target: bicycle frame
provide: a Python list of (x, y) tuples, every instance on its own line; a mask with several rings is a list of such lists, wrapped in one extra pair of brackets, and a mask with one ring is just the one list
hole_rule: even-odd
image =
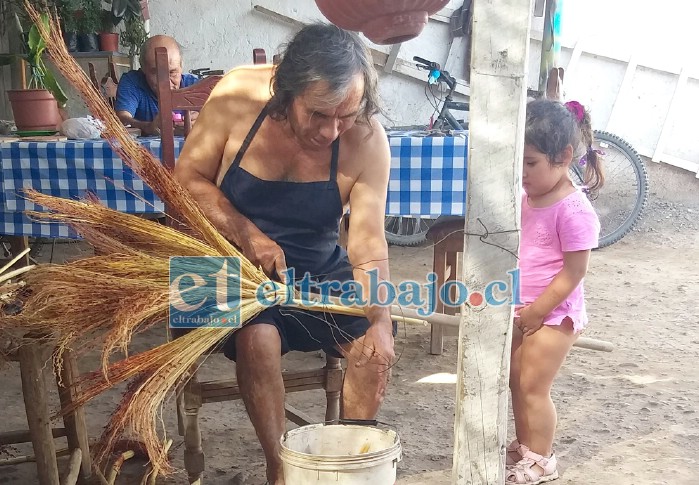
[(447, 85), (449, 89), (446, 95), (439, 114), (434, 124), (433, 128), (441, 129), (444, 125), (448, 125), (452, 130), (464, 130), (463, 126), (454, 116), (450, 110), (469, 111), (469, 104), (466, 102), (461, 102), (453, 101), (452, 96), (457, 84), (456, 79), (446, 71), (441, 69), (440, 64), (415, 56), (414, 60), (420, 63), (418, 67), (426, 68), (430, 70), (428, 81), (429, 84), (433, 78), (437, 83), (443, 82)]
[[(450, 110), (454, 110), (469, 111), (469, 107), (468, 103), (452, 101), (449, 94), (445, 99), (442, 109), (436, 121), (442, 121), (447, 123), (453, 130), (463, 130), (464, 128), (462, 124), (454, 117)], [(436, 126), (438, 123), (435, 123)]]

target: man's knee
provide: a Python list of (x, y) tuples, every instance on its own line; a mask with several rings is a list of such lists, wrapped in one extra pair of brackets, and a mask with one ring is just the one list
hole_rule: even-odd
[(245, 326), (236, 332), (235, 341), (237, 357), (236, 360), (264, 357), (268, 358), (274, 355), (281, 357), (281, 338), (277, 329), (274, 325), (264, 324), (254, 324), (256, 325)]
[(346, 378), (350, 381), (349, 383), (356, 392), (363, 394), (368, 398), (380, 403), (384, 400), (390, 377), (391, 369), (385, 369), (379, 370), (370, 364), (360, 368), (349, 367)]

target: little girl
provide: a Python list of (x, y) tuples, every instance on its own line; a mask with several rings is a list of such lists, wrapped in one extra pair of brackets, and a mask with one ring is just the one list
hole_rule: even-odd
[(506, 484), (534, 485), (558, 478), (557, 463), (552, 447), (557, 420), (556, 410), (550, 395), (551, 386), (569, 350), (587, 323), (583, 286), (591, 249), (597, 247), (600, 225), (596, 214), (582, 188), (575, 186), (569, 176), (570, 163), (585, 164), (587, 190), (596, 190), (604, 182), (597, 154), (592, 148), (592, 132), (588, 113), (578, 102), (564, 104), (549, 100), (538, 100), (529, 103), (527, 108), (523, 170), (522, 229), (520, 247), (521, 306), (515, 311), (511, 359), (510, 385), (517, 438), (507, 448)]

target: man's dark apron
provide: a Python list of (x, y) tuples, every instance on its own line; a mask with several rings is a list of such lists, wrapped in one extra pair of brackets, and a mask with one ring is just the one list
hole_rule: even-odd
[[(345, 281), (352, 279), (352, 270), (345, 250), (338, 245), (339, 224), (343, 211), (340, 191), (336, 180), (340, 139), (333, 141), (329, 180), (308, 182), (268, 181), (256, 177), (240, 167), (240, 163), (251, 142), (267, 115), (266, 106), (257, 118), (222, 181), (220, 189), (239, 212), (254, 223), (260, 230), (281, 247), (285, 255), (287, 267), (294, 268), (296, 280), (302, 278), (305, 272), (309, 272), (314, 281), (338, 280)], [(277, 326), (282, 340), (282, 353), (292, 350), (310, 351), (323, 349), (329, 352), (338, 343), (350, 341), (364, 334), (369, 325), (368, 319), (361, 318), (301, 311), (272, 306), (247, 324), (267, 323)], [(235, 333), (224, 346), (226, 355), (235, 360)]]

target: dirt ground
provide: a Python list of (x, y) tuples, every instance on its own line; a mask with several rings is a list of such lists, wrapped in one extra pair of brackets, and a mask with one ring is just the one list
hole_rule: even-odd
[[(593, 253), (590, 272), (586, 280), (591, 325), (585, 335), (611, 341), (617, 346), (612, 354), (573, 349), (553, 390), (560, 415), (555, 447), (563, 477), (555, 483), (570, 485), (594, 483), (621, 485), (690, 485), (699, 481), (699, 460), (696, 453), (699, 440), (699, 380), (696, 363), (699, 359), (699, 207), (699, 181), (687, 173), (653, 165), (650, 169), (653, 186), (648, 209), (640, 227), (616, 245)], [(402, 327), (395, 344), (400, 360), (395, 367), (388, 395), (378, 419), (398, 429), (403, 448), (403, 459), (398, 468), (399, 484), (447, 484), (452, 463), (455, 384), (421, 384), (420, 379), (438, 373), (455, 374), (457, 347), (456, 338), (447, 338), (443, 355), (429, 355), (430, 329), (425, 326)], [(264, 459), (241, 402), (206, 404), (201, 413), (208, 484), (263, 484)], [(18, 368), (12, 363), (0, 371), (2, 431), (26, 428)], [(431, 268), (432, 248), (390, 248), (392, 276), (395, 281), (423, 277)], [(93, 401), (86, 410), (91, 437), (97, 437), (119, 397), (119, 388)], [(34, 463), (0, 467), (0, 484), (36, 484)], [(289, 396), (289, 403), (322, 420), (324, 396), (319, 390)], [(174, 441), (172, 455), (175, 465), (182, 467), (182, 444), (175, 427), (174, 408), (171, 402), (165, 413), (166, 426)], [(213, 356), (204, 376), (234, 375), (234, 367), (223, 358)], [(129, 462), (119, 483), (139, 483), (143, 462)], [(286, 358), (288, 367), (316, 366), (322, 363), (317, 354)], [(143, 348), (163, 340), (162, 330), (138, 336), (137, 346)], [(0, 459), (32, 453), (28, 444), (1, 449)], [(85, 250), (80, 244), (57, 245), (55, 257)], [(186, 483), (183, 474), (161, 483)], [(80, 362), (84, 370), (95, 366), (95, 359)], [(57, 402), (54, 384), (49, 386), (53, 403)], [(50, 245), (42, 250), (42, 258), (48, 257)], [(58, 448), (65, 446), (64, 439), (57, 439)]]

